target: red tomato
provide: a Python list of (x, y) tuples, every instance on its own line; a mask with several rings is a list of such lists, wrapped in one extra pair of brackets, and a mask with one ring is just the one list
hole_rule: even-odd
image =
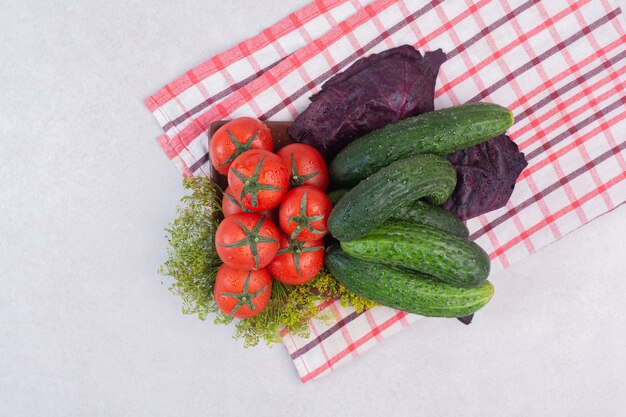
[(218, 270), (214, 288), (214, 299), (220, 310), (230, 316), (240, 318), (249, 318), (258, 315), (264, 310), (268, 303), (270, 298), (272, 283), (271, 277), (269, 273), (266, 269), (247, 271), (230, 267), (226, 265), (222, 265)]
[(259, 269), (265, 267), (275, 256), (279, 248), (280, 233), (274, 223), (267, 218), (256, 213), (238, 213), (225, 218), (216, 229), (215, 244), (217, 253), (224, 264), (240, 269)]
[(324, 260), (324, 244), (322, 240), (308, 241), (296, 241), (282, 234), (280, 248), (276, 256), (267, 267), (272, 277), (283, 283), (291, 285), (296, 285), (305, 283), (311, 280), (319, 273), (322, 268)]
[(260, 212), (278, 206), (288, 189), (288, 169), (280, 157), (267, 151), (254, 149), (246, 152), (235, 158), (228, 173), (228, 183), (233, 193), (239, 200), (244, 208), (254, 212)]
[(291, 187), (295, 187), (305, 185), (311, 185), (324, 191), (328, 186), (329, 180), (327, 167), (321, 154), (314, 147), (304, 144), (298, 143), (294, 143), (281, 148), (276, 154), (282, 158), (290, 171), (290, 177), (289, 179)]
[(241, 205), (238, 199), (234, 196), (230, 187), (227, 187), (223, 194), (222, 205), (222, 211), (224, 216), (226, 217), (230, 216), (234, 214), (241, 213), (245, 211)]
[(210, 158), (213, 165), (218, 172), (223, 175), (227, 175), (230, 166), (236, 157), (248, 150), (253, 149), (261, 149), (269, 151), (273, 151), (273, 140), (270, 129), (262, 122), (256, 119), (249, 117), (242, 117), (230, 121), (219, 128), (210, 139)]
[(328, 232), (327, 223), (327, 219), (332, 209), (330, 201), (325, 193), (317, 188), (310, 186), (301, 186), (293, 189), (288, 192), (280, 206), (279, 217), (280, 228), (293, 239), (304, 241), (321, 239)]
[[(225, 218), (234, 214), (245, 212), (251, 212), (248, 210), (243, 208), (240, 202), (235, 196), (229, 186), (224, 192), (222, 203), (222, 211)], [(260, 214), (269, 218), (272, 222), (277, 223), (278, 217), (278, 207), (261, 212)]]
[[(277, 206), (272, 209), (261, 212), (260, 214), (266, 217), (270, 220), (276, 225), (278, 225), (278, 217), (279, 207)], [(280, 229), (279, 232), (280, 234)]]

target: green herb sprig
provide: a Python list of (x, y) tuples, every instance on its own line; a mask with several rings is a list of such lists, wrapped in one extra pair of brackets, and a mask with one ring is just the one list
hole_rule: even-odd
[[(206, 177), (185, 178), (182, 185), (191, 193), (182, 197), (175, 219), (166, 229), (169, 246), (166, 261), (159, 270), (161, 274), (170, 277), (170, 290), (182, 298), (184, 314), (197, 314), (200, 319), (204, 320), (213, 313), (215, 324), (229, 324), (234, 320), (220, 311), (214, 302), (213, 293), (216, 272), (221, 264), (214, 247), (214, 239), (219, 220), (221, 191), (215, 182)], [(358, 313), (376, 304), (363, 298), (351, 292), (328, 273), (323, 271), (315, 279), (303, 285), (295, 286), (286, 285), (274, 280), (270, 302), (262, 313), (254, 317), (236, 321), (233, 338), (242, 339), (245, 347), (253, 346), (262, 341), (270, 346), (280, 341), (280, 331), (284, 329), (298, 336), (309, 337), (309, 328), (307, 321), (312, 318), (329, 321), (332, 317), (329, 312), (318, 307), (322, 301), (338, 298), (343, 306), (351, 305)]]

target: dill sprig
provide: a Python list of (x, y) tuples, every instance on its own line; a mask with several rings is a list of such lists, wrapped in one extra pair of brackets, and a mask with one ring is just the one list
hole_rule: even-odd
[(160, 268), (159, 273), (174, 278), (170, 286), (170, 290), (181, 297), (183, 302), (183, 312), (187, 314), (197, 314), (203, 321), (209, 313), (218, 311), (212, 295), (216, 272), (221, 263), (214, 247), (214, 238), (218, 223), (217, 214), (220, 210), (219, 187), (211, 179), (204, 177), (193, 178), (189, 177), (183, 180), (183, 187), (192, 193), (181, 197), (181, 203), (177, 208), (177, 215), (173, 222), (166, 228), (168, 242), (169, 246), (166, 261)]
[[(205, 320), (210, 313), (215, 314), (214, 323), (219, 324), (228, 324), (234, 320), (220, 311), (214, 302), (213, 293), (216, 272), (221, 264), (214, 247), (214, 236), (219, 223), (220, 201), (220, 190), (215, 182), (205, 177), (185, 178), (183, 186), (192, 193), (181, 197), (181, 203), (177, 209), (177, 217), (166, 229), (169, 246), (167, 259), (158, 272), (173, 278), (170, 287), (172, 292), (180, 296), (183, 302), (183, 312), (187, 314), (197, 314), (200, 319)], [(308, 320), (312, 318), (324, 321), (332, 318), (326, 310), (320, 310), (318, 305), (325, 300), (338, 299), (344, 307), (350, 305), (360, 312), (376, 304), (351, 292), (327, 272), (322, 271), (317, 277), (308, 283), (296, 286), (286, 285), (274, 280), (270, 301), (262, 313), (252, 318), (237, 320), (233, 338), (242, 339), (245, 347), (253, 346), (262, 341), (270, 346), (280, 341), (280, 331), (283, 329), (301, 337), (309, 337)]]

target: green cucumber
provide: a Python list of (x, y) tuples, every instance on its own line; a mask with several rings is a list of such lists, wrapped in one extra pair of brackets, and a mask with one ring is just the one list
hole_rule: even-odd
[[(451, 213), (440, 207), (419, 200), (400, 207), (390, 217), (399, 220), (404, 220), (436, 227), (458, 236), (466, 238), (469, 236), (469, 231), (464, 223)], [(345, 189), (340, 189), (330, 192), (328, 196), (333, 206), (350, 190)]]
[(360, 238), (349, 242), (341, 242), (342, 249), (351, 256), (361, 259), (419, 271), (432, 276), (451, 285), (459, 287), (476, 287), (483, 283), (489, 274), (490, 262), (488, 255), (482, 248), (472, 241), (456, 236), (434, 227), (403, 221), (390, 220)]
[(390, 163), (413, 155), (429, 153), (439, 155), (446, 155), (476, 145), (503, 133), (513, 124), (513, 115), (509, 110), (496, 104), (484, 103), (470, 103), (427, 113), (402, 120), (374, 131), (354, 141), (337, 154), (329, 167), (330, 177), (336, 187), (352, 186)]
[(433, 317), (457, 317), (466, 316), (474, 313), (487, 304), (492, 297), (494, 290), (493, 285), (487, 281), (474, 288), (460, 288), (447, 284), (421, 273), (404, 269), (352, 258), (335, 245), (330, 247), (326, 253), (325, 262), (327, 268), (333, 276), (352, 292), (383, 305), (412, 313)]
[(401, 207), (421, 198), (425, 198), (435, 205), (443, 204), (450, 196), (456, 184), (456, 172), (453, 166), (444, 158), (433, 155), (416, 155), (416, 156), (395, 162), (384, 168), (362, 181), (343, 196), (332, 209), (328, 219), (328, 227), (330, 231), (338, 240), (349, 241), (357, 238), (380, 225)]
[(328, 197), (332, 205), (334, 206), (349, 190), (345, 189), (338, 189), (328, 193)]
[(403, 220), (435, 227), (460, 237), (465, 238), (469, 237), (469, 232), (465, 224), (454, 215), (443, 208), (418, 200), (400, 208), (393, 213), (391, 217), (398, 220)]

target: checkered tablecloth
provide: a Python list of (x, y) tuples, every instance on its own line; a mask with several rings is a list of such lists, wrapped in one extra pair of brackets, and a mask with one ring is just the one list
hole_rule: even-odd
[[(471, 101), (489, 101), (511, 108), (517, 121), (508, 132), (530, 161), (506, 207), (468, 221), (471, 237), (490, 254), (494, 273), (548, 245), (626, 200), (626, 94), (626, 37), (620, 7), (611, 0), (494, 1), (350, 0), (318, 0), (246, 41), (194, 68), (144, 101), (165, 132), (157, 140), (167, 156), (184, 175), (206, 175), (209, 171), (207, 127), (213, 121), (247, 115), (264, 119), (291, 120), (307, 106), (309, 96), (317, 91), (325, 80), (363, 56), (406, 43), (424, 51), (442, 48), (449, 58), (441, 67), (435, 93), (436, 109)], [(310, 322), (311, 338), (304, 339), (283, 333), (283, 341), (304, 383), (325, 374), (418, 319), (413, 315), (380, 306), (360, 314), (329, 301), (321, 306), (334, 314), (334, 323)]]

